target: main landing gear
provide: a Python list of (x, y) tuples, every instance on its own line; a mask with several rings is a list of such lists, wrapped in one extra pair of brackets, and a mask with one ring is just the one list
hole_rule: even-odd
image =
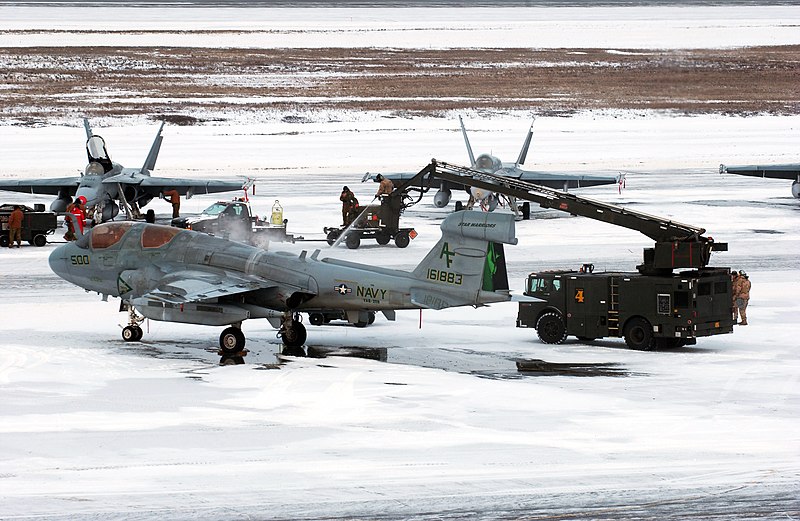
[(283, 316), (280, 328), (277, 333), (277, 337), (280, 338), (284, 346), (283, 353), (287, 355), (296, 356), (306, 356), (302, 347), (307, 338), (306, 328), (302, 323), (300, 314), (289, 311)]

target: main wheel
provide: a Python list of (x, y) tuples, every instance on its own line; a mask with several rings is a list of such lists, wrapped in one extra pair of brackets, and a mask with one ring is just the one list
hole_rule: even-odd
[(243, 350), (245, 345), (246, 340), (244, 335), (240, 329), (232, 326), (225, 329), (221, 334), (219, 340), (220, 346), (224, 354), (234, 354)]
[(538, 320), (536, 324), (537, 333), (541, 341), (548, 344), (559, 344), (563, 343), (567, 336), (566, 327), (562, 318), (557, 312), (546, 312)]
[(37, 233), (33, 236), (32, 243), (33, 245), (37, 247), (42, 247), (46, 245), (47, 243), (47, 239), (45, 235), (41, 233)]
[(292, 327), (288, 328), (281, 336), (281, 339), (284, 345), (291, 348), (300, 347), (305, 343), (307, 336), (306, 329), (303, 324), (297, 321), (294, 321)]
[(522, 204), (521, 212), (523, 221), (524, 220), (529, 220), (530, 218), (530, 202), (527, 201)]
[(389, 243), (391, 239), (391, 235), (389, 233), (385, 232), (381, 232), (376, 235), (376, 240), (379, 245), (385, 245)]
[(324, 322), (324, 315), (320, 313), (313, 313), (309, 314), (309, 320), (311, 324), (315, 326), (319, 326), (323, 324)]
[(408, 232), (399, 232), (395, 237), (395, 243), (398, 248), (404, 248), (408, 246), (410, 242), (410, 238)]
[(345, 240), (346, 246), (350, 249), (357, 249), (360, 245), (360, 237), (358, 233), (349, 233)]
[(650, 350), (654, 349), (656, 344), (654, 340), (652, 328), (651, 324), (645, 319), (640, 317), (636, 317), (628, 321), (625, 327), (624, 332), (625, 342), (629, 348), (637, 350)]
[(340, 235), (340, 231), (338, 230), (331, 230), (327, 235), (326, 240), (329, 245), (333, 245), (336, 241)]
[(137, 326), (126, 326), (122, 331), (122, 337), (124, 341), (128, 342), (132, 342), (137, 341), (141, 339), (143, 334), (142, 330)]

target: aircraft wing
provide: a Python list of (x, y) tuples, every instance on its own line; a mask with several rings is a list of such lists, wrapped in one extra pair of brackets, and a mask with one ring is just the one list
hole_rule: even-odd
[(265, 289), (278, 286), (275, 282), (266, 280), (259, 277), (219, 270), (206, 270), (193, 269), (175, 271), (171, 272), (160, 280), (156, 288), (141, 296), (146, 299), (175, 304), (202, 301), (261, 289)]
[(63, 178), (35, 179), (4, 180), (0, 180), (0, 190), (26, 193), (56, 195), (63, 189), (74, 192), (77, 188), (81, 178), (79, 177), (67, 177)]
[(618, 184), (622, 176), (616, 175), (585, 174), (574, 172), (545, 172), (521, 170), (509, 171), (508, 172), (501, 170), (497, 174), (522, 180), (551, 188), (560, 189), (569, 189), (614, 184)]
[(131, 175), (125, 173), (103, 179), (103, 183), (119, 183), (125, 185), (135, 185), (151, 195), (156, 196), (165, 189), (173, 188), (178, 191), (180, 195), (185, 195), (190, 190), (196, 195), (242, 190), (248, 180), (222, 180), (155, 177), (140, 175)]
[(727, 173), (747, 176), (773, 178), (792, 180), (800, 179), (800, 164), (781, 164), (779, 165), (756, 165), (732, 166), (720, 165), (720, 173)]

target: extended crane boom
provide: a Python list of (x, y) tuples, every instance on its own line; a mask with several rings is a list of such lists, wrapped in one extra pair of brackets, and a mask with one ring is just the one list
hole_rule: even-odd
[(544, 208), (550, 208), (638, 231), (656, 241), (654, 248), (647, 248), (644, 252), (644, 262), (636, 268), (643, 274), (663, 274), (679, 268), (702, 268), (708, 265), (712, 251), (727, 251), (727, 243), (714, 243), (713, 238), (703, 236), (705, 229), (636, 211), (629, 210), (619, 206), (544, 187), (527, 181), (487, 173), (465, 167), (434, 160), (414, 177), (398, 187), (401, 191), (418, 190), (423, 193), (429, 189), (431, 180), (437, 178), (453, 184), (480, 188), (502, 194), (513, 199), (531, 201)]

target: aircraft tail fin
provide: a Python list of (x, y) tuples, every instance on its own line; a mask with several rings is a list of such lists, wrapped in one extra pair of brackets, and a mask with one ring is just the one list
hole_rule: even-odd
[(450, 215), (441, 223), (442, 237), (415, 269), (413, 275), (416, 279), (427, 282), (412, 290), (412, 301), (421, 307), (437, 309), (463, 305), (476, 305), (509, 300), (507, 275), (502, 244), (516, 244), (514, 215), (503, 213), (468, 211), (460, 211)]
[(528, 151), (530, 145), (532, 140), (533, 128), (533, 124), (535, 121), (535, 117), (528, 131), (526, 138), (524, 142), (517, 160), (515, 166), (523, 165), (526, 159)]
[(160, 150), (161, 144), (163, 140), (162, 131), (165, 122), (162, 121), (161, 126), (160, 126), (155, 139), (148, 154), (144, 164), (141, 170), (141, 173), (145, 174), (145, 171), (150, 171), (155, 168), (156, 160)]
[(462, 132), (466, 146), (470, 161), (470, 166), (475, 166), (475, 158), (467, 134), (463, 121), (461, 116), (459, 116), (459, 120)]
[(87, 140), (89, 139), (93, 136), (93, 132), (91, 128), (90, 124), (87, 118), (84, 118), (83, 121), (86, 134), (87, 138)]

